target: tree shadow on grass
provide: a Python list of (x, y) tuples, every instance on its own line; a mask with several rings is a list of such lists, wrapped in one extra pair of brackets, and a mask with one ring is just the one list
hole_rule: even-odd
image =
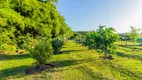
[[(118, 46), (134, 46), (129, 44), (125, 45), (119, 44)], [(142, 45), (134, 45), (137, 46), (142, 46)]]
[(30, 66), (21, 66), (17, 67), (4, 69), (0, 71), (0, 79), (5, 80), (10, 77), (12, 76), (12, 78), (18, 78), (26, 76), (25, 74), (25, 70)]
[[(77, 69), (77, 67), (72, 67), (69, 66), (73, 66), (85, 63), (90, 62), (96, 63), (94, 62), (99, 59), (95, 58), (96, 59), (92, 58), (87, 58), (89, 59), (75, 60), (65, 60), (59, 61), (51, 62), (51, 64), (54, 64), (54, 68), (49, 69), (48, 72), (54, 73), (55, 72), (61, 72), (65, 70)], [(71, 67), (67, 68), (64, 68), (64, 67)], [(60, 68), (58, 69), (53, 69), (55, 68)]]
[[(87, 74), (91, 76), (92, 78), (93, 80), (93, 78), (98, 79), (96, 78), (101, 79), (108, 79), (104, 77), (102, 77), (104, 76), (100, 73), (93, 72), (89, 67), (88, 69), (85, 65), (82, 65), (74, 67), (60, 69), (52, 70), (51, 69), (51, 73), (54, 72), (52, 73), (57, 72), (63, 72), (65, 70), (71, 70), (76, 69), (82, 71), (82, 72)], [(89, 59), (77, 60), (79, 61), (73, 60), (67, 60), (55, 62), (57, 66), (55, 67), (58, 68), (64, 67), (68, 66), (82, 64), (80, 63), (93, 62), (95, 64), (98, 62), (94, 62), (99, 59), (87, 58)], [(122, 74), (130, 76), (136, 78), (141, 79), (142, 78), (141, 73), (138, 72), (137, 74), (131, 71), (126, 68), (122, 68), (118, 66), (119, 67), (115, 67), (112, 63), (111, 66), (113, 69), (114, 70), (116, 71), (117, 70)]]
[[(133, 46), (132, 48), (133, 45), (126, 45), (128, 46), (122, 45), (118, 45), (125, 48), (133, 49)], [(137, 50), (142, 50), (142, 48), (134, 48)], [(135, 46), (139, 46), (141, 45), (137, 45)]]
[(98, 60), (99, 59), (89, 58), (88, 59), (76, 60), (65, 60), (61, 61), (51, 62), (51, 63), (55, 64), (55, 68), (63, 67), (67, 67), (68, 66), (80, 64), (84, 63), (91, 62)]
[(58, 53), (54, 55), (64, 54), (68, 54), (74, 52), (85, 51), (83, 50), (63, 50)]
[(130, 58), (137, 59), (141, 61), (142, 61), (142, 56), (133, 54), (126, 54), (121, 52), (117, 52), (116, 55), (118, 56)]
[[(26, 69), (30, 68), (28, 67), (30, 66), (18, 66), (20, 67), (9, 68), (1, 70), (0, 71), (0, 78), (3, 80), (13, 77), (11, 78), (20, 78), (28, 75), (26, 74), (25, 73)], [(87, 58), (89, 59), (75, 60), (66, 60), (60, 61), (50, 62), (52, 63), (56, 66), (52, 67), (49, 71), (48, 69), (47, 72), (52, 72), (50, 73), (54, 72), (58, 72), (63, 70), (55, 70), (52, 68), (60, 68), (69, 66), (74, 65), (80, 64), (88, 62), (96, 61), (96, 59), (92, 58)]]
[[(114, 68), (112, 69), (116, 71), (116, 70), (120, 72), (122, 74), (124, 74), (130, 76), (131, 78), (138, 78), (139, 80), (142, 79), (142, 73), (138, 72), (139, 73), (136, 73), (124, 67), (111, 65), (111, 67)], [(135, 79), (131, 79), (133, 80)]]
[(21, 59), (30, 58), (30, 55), (28, 54), (20, 54), (16, 55), (18, 54), (14, 55), (8, 55), (2, 54), (4, 55), (0, 55), (0, 61), (11, 60), (17, 60)]

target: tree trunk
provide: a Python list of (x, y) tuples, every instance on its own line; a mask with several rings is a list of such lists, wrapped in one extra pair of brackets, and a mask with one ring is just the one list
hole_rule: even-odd
[(107, 51), (105, 51), (105, 58), (107, 58)]
[(18, 53), (18, 41), (16, 41), (16, 51), (14, 51)]
[(107, 58), (107, 47), (103, 50), (105, 51), (104, 54), (105, 58)]
[(126, 41), (126, 45), (124, 46), (127, 46), (127, 39)]
[(133, 40), (133, 52), (135, 49), (135, 42)]

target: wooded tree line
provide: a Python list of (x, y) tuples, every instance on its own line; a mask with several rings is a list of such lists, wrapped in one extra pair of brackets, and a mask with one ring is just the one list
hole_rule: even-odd
[(65, 22), (65, 20), (63, 16), (58, 12), (55, 4), (57, 3), (57, 0), (0, 0), (0, 49), (13, 48), (9, 46), (14, 46), (13, 50), (14, 48), (15, 50), (15, 46), (21, 47), (22, 46), (20, 45), (30, 41), (26, 41), (28, 40), (31, 40), (31, 38), (36, 39), (40, 37), (46, 37), (50, 39), (52, 39), (60, 36), (64, 36), (64, 37), (72, 34), (72, 32), (70, 28)]

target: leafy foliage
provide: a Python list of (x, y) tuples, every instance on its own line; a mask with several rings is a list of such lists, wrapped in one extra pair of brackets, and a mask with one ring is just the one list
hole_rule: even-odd
[(96, 49), (99, 51), (104, 52), (105, 56), (107, 56), (107, 54), (112, 53), (116, 52), (115, 51), (115, 43), (119, 38), (119, 36), (115, 33), (115, 29), (111, 27), (99, 26), (99, 29), (96, 31), (94, 31), (88, 34), (87, 37), (87, 44), (89, 47), (89, 49), (95, 48)]
[(86, 41), (83, 43), (87, 46), (89, 46), (89, 49), (94, 49), (95, 47), (95, 41), (94, 37), (95, 39), (94, 35), (95, 37), (95, 32), (93, 30), (92, 32), (88, 32), (86, 36)]
[(131, 26), (130, 29), (131, 27), (130, 37), (133, 43), (133, 52), (135, 49), (135, 44), (137, 40), (139, 34), (137, 33), (141, 30), (139, 29), (134, 28), (136, 27)]
[(120, 34), (120, 39), (121, 41), (125, 41), (126, 42), (125, 46), (127, 46), (128, 41), (130, 41), (131, 40), (130, 35), (130, 33), (123, 33), (125, 34)]
[(25, 42), (27, 41), (27, 34), (29, 37), (33, 37), (35, 40), (37, 36), (45, 37), (52, 38), (54, 38), (60, 36), (60, 35), (67, 36), (71, 34), (72, 34), (72, 32), (70, 28), (65, 22), (65, 21), (64, 17), (60, 15), (56, 8), (55, 4), (57, 3), (57, 0), (14, 0), (16, 1), (10, 0), (1, 0), (0, 3), (0, 39), (0, 43), (5, 44), (11, 45), (13, 46), (17, 46), (18, 48), (22, 48), (23, 45), (29, 42)]
[(48, 63), (50, 58), (51, 58), (53, 52), (52, 45), (50, 41), (41, 40), (38, 44), (35, 45), (33, 49), (29, 49), (29, 51), (31, 55), (37, 62), (37, 64), (42, 65), (47, 64)]
[(54, 51), (55, 54), (59, 53), (59, 51), (62, 47), (64, 44), (64, 39), (60, 37), (56, 37), (58, 38), (54, 38), (52, 41), (52, 44)]

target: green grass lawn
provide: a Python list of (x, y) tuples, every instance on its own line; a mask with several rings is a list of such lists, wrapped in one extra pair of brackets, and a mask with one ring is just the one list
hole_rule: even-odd
[[(102, 54), (97, 53), (95, 50), (88, 50), (88, 48), (76, 43), (72, 42), (73, 41), (68, 41), (64, 46), (61, 51), (62, 54), (58, 54), (54, 55), (53, 56), (50, 62), (54, 63), (56, 65), (55, 68), (44, 71), (39, 73), (28, 75), (23, 72), (30, 66), (32, 66), (35, 61), (28, 55), (30, 54), (16, 55), (6, 55), (0, 56), (0, 79), (5, 80), (5, 79), (24, 80), (141, 80), (142, 78), (142, 61), (141, 57), (142, 53), (142, 50), (137, 49), (137, 51), (133, 52), (132, 53), (131, 47), (118, 46), (117, 50), (118, 54), (114, 55), (113, 54), (114, 60), (103, 60), (98, 57), (104, 55)], [(137, 47), (141, 49), (141, 47), (137, 46)], [(139, 58), (137, 57), (135, 56), (139, 56)]]
[(141, 61), (142, 61), (142, 45), (141, 45), (137, 43), (135, 46), (135, 50), (133, 52), (133, 49), (132, 42), (128, 42), (128, 44), (126, 47), (125, 42), (119, 42), (117, 43), (118, 45), (117, 50), (118, 54), (121, 54), (119, 56), (132, 58), (137, 59)]

